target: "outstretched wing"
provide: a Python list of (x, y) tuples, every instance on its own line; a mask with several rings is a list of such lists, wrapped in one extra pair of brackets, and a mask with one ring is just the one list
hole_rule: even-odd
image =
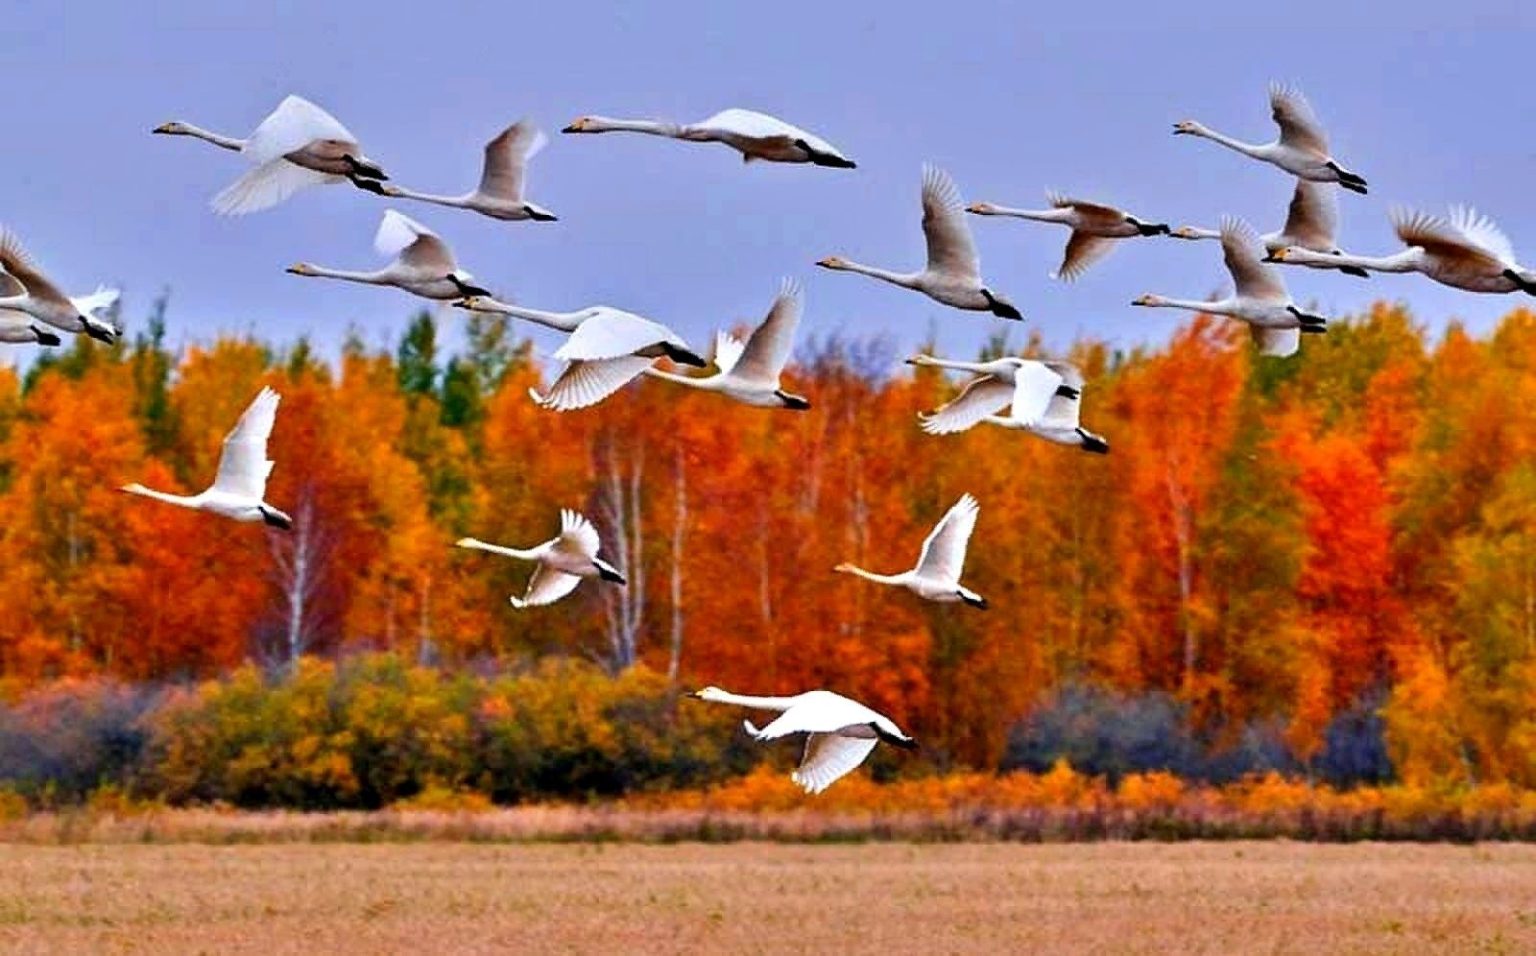
[(103, 309), (109, 308), (117, 302), (120, 296), (120, 290), (103, 286), (99, 286), (91, 294), (70, 298), (77, 311), (88, 316), (95, 317), (95, 313)]
[(261, 122), (246, 141), (241, 152), (257, 165), (267, 164), (318, 140), (332, 140), (352, 144), (356, 143), (356, 137), (329, 113), (302, 97), (289, 94), (272, 113)]
[(597, 360), (578, 360), (569, 362), (560, 375), (544, 394), (530, 389), (530, 394), (539, 406), (558, 411), (569, 411), (597, 404), (637, 377), (652, 364), (653, 359), (640, 356), (625, 355), (614, 358)]
[(931, 413), (920, 416), (922, 430), (929, 434), (949, 434), (968, 430), (984, 419), (1001, 411), (1012, 399), (1015, 387), (993, 375), (980, 375), (970, 380), (958, 396)]
[(777, 387), (782, 372), (789, 359), (802, 310), (802, 294), (800, 285), (794, 279), (785, 279), (764, 321), (749, 336), (738, 360), (730, 371), (739, 380)]
[(1307, 151), (1324, 158), (1329, 154), (1329, 148), (1321, 124), (1304, 95), (1297, 89), (1272, 83), (1269, 93), (1272, 115), (1280, 130), (1280, 141), (1283, 145)]
[(1225, 263), (1233, 279), (1237, 295), (1262, 301), (1281, 302), (1290, 300), (1283, 282), (1276, 271), (1261, 261), (1259, 239), (1250, 226), (1238, 219), (1226, 216), (1221, 223), (1221, 242)]
[(745, 347), (743, 343), (728, 332), (718, 331), (716, 336), (713, 360), (721, 374), (728, 374), (738, 363)]
[(1042, 364), (1059, 377), (1059, 383), (1052, 393), (1041, 420), (1058, 426), (1077, 427), (1080, 418), (1081, 396), (1085, 385), (1081, 371), (1075, 365), (1065, 362), (1047, 362)]
[(274, 463), (267, 458), (267, 447), (281, 396), (265, 386), (247, 408), (224, 441), (217, 474), (211, 490), (260, 501), (264, 496), (266, 483)]
[(580, 581), (580, 577), (554, 570), (540, 563), (534, 570), (523, 598), (519, 599), (515, 595), (509, 598), (510, 603), (517, 609), (549, 605), (568, 595), (576, 588)]
[(609, 359), (633, 355), (642, 350), (651, 351), (665, 343), (683, 346), (682, 340), (663, 325), (634, 314), (615, 309), (602, 308), (581, 322), (554, 354), (555, 358), (567, 361)]
[(1045, 364), (1038, 362), (1027, 362), (1016, 372), (1016, 383), (1013, 390), (1010, 417), (1027, 424), (1035, 423), (1045, 416), (1054, 396), (1063, 383), (1063, 376)]
[(1337, 224), (1337, 201), (1334, 184), (1315, 182), (1298, 178), (1282, 232), (1296, 243), (1307, 249), (1331, 253), (1334, 249)]
[(442, 278), (457, 271), (457, 265), (450, 248), (436, 233), (412, 219), (390, 208), (384, 212), (374, 241), (375, 251), (384, 256), (397, 257), (401, 264), (436, 278)]
[(1299, 350), (1301, 332), (1299, 328), (1268, 328), (1250, 325), (1251, 336), (1260, 353), (1267, 356), (1282, 357), (1293, 355)]
[(568, 550), (588, 558), (595, 558), (599, 550), (600, 542), (597, 530), (585, 516), (573, 510), (562, 508), (560, 542)]
[(1491, 218), (1467, 206), (1452, 206), (1450, 218), (1451, 225), (1471, 243), (1507, 265), (1513, 266), (1516, 261), (1512, 243), (1507, 236)]
[[(19, 237), (13, 232), (0, 226), (0, 269), (23, 287), (25, 293), (35, 298), (61, 304), (68, 301), (63, 292), (49, 280), (21, 243)], [(18, 291), (11, 294), (22, 294)]]
[(1483, 268), (1507, 266), (1494, 253), (1478, 244), (1453, 222), (1424, 213), (1395, 208), (1391, 213), (1394, 228), (1401, 241), (1407, 245), (1423, 248), (1427, 254), (1442, 259)]
[(1083, 220), (1106, 228), (1123, 224), (1126, 220), (1126, 213), (1118, 208), (1079, 199), (1052, 190), (1047, 192), (1048, 203), (1057, 208), (1070, 208), (1076, 211)]
[(242, 215), (267, 209), (284, 201), (300, 190), (333, 181), (336, 177), (300, 166), (278, 157), (253, 168), (213, 198), (211, 208), (220, 215)]
[(527, 119), (520, 119), (487, 143), (484, 152), (484, 163), (479, 192), (487, 196), (513, 202), (521, 201), (524, 195), (528, 162), (547, 145), (548, 137)]
[(975, 527), (979, 506), (975, 498), (966, 492), (943, 517), (924, 541), (916, 570), (919, 575), (935, 580), (958, 584), (966, 554), (969, 539)]
[(1063, 261), (1052, 277), (1065, 281), (1073, 281), (1085, 272), (1094, 264), (1106, 256), (1113, 248), (1113, 239), (1074, 230), (1070, 236), (1065, 249)]
[(962, 279), (969, 279), (981, 283), (979, 257), (964, 214), (960, 193), (949, 175), (937, 167), (925, 164), (923, 168), (922, 195), (923, 217), (922, 225), (926, 240), (928, 269)]
[(813, 733), (807, 736), (804, 752), (800, 766), (790, 777), (809, 794), (816, 794), (825, 790), (834, 782), (857, 768), (874, 749), (878, 741), (877, 737), (849, 737), (836, 734)]

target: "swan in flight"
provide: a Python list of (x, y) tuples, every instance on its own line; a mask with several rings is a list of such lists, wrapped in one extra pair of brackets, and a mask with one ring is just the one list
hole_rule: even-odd
[(500, 313), (571, 333), (566, 341), (553, 355), (567, 365), (545, 394), (530, 389), (530, 395), (538, 405), (560, 412), (587, 407), (600, 402), (643, 373), (657, 358), (666, 357), (677, 363), (703, 368), (709, 364), (689, 347), (682, 338), (662, 324), (609, 306), (599, 305), (568, 313), (549, 312), (511, 305), (486, 297), (472, 296), (454, 303), (456, 307), (476, 311)]
[[(1260, 240), (1267, 253), (1293, 246), (1332, 257), (1345, 255), (1336, 245), (1337, 203), (1333, 185), (1298, 178), (1282, 230), (1261, 235)], [(1169, 234), (1173, 237), (1186, 240), (1221, 239), (1221, 231), (1183, 225)], [(1340, 266), (1332, 262), (1306, 263), (1316, 268), (1328, 268), (1361, 278), (1368, 278), (1368, 272), (1356, 266)]]
[(272, 389), (264, 387), (243, 413), (224, 441), (217, 473), (212, 486), (197, 495), (183, 496), (155, 491), (136, 483), (123, 486), (121, 490), (182, 507), (213, 513), (242, 522), (262, 522), (269, 526), (285, 530), (292, 529), (292, 518), (264, 501), (266, 484), (274, 463), (267, 458), (267, 448), (280, 398)]
[(727, 333), (716, 335), (715, 362), (719, 370), (716, 374), (702, 377), (688, 377), (647, 367), (643, 373), (701, 390), (717, 392), (744, 404), (760, 407), (806, 410), (810, 408), (809, 399), (786, 392), (781, 386), (780, 377), (788, 361), (802, 309), (801, 287), (793, 280), (785, 279), (764, 322), (753, 330), (744, 344)]
[[(96, 315), (99, 310), (107, 308), (118, 300), (118, 290), (101, 287), (87, 296), (70, 297), (64, 294), (47, 276), (30, 256), (14, 233), (0, 228), (0, 317), (13, 327), (19, 324), (19, 312), (66, 332), (83, 333), (94, 339), (110, 344), (117, 340), (119, 332), (112, 324)], [(33, 328), (31, 338), (18, 331), (13, 334), (23, 337), (4, 340), (58, 345), (57, 337)]]
[(964, 213), (959, 191), (948, 174), (931, 165), (924, 165), (922, 185), (923, 227), (927, 250), (927, 266), (918, 272), (901, 273), (864, 265), (835, 256), (820, 260), (817, 265), (834, 270), (856, 272), (923, 293), (941, 303), (960, 309), (990, 312), (998, 317), (1017, 320), (1023, 317), (1014, 306), (983, 283), (980, 273), (980, 261)]
[(1253, 144), (1240, 141), (1210, 129), (1195, 121), (1182, 121), (1174, 125), (1174, 135), (1190, 135), (1206, 138), (1253, 158), (1270, 163), (1300, 178), (1318, 182), (1337, 183), (1344, 188), (1360, 194), (1367, 194), (1367, 183), (1361, 176), (1346, 169), (1330, 155), (1326, 136), (1318, 119), (1304, 95), (1298, 90), (1275, 84), (1270, 87), (1269, 96), (1272, 115), (1280, 131), (1279, 139), (1265, 144)]
[(488, 291), (473, 283), (471, 274), (459, 268), (450, 247), (433, 231), (394, 210), (385, 210), (374, 240), (375, 249), (382, 255), (396, 257), (386, 266), (377, 270), (364, 272), (332, 269), (307, 263), (298, 263), (285, 270), (291, 274), (337, 279), (361, 283), (396, 287), (428, 299), (452, 300), (470, 296), (490, 296)]
[(507, 128), (485, 145), (482, 177), (478, 188), (462, 195), (452, 196), (423, 193), (392, 185), (384, 185), (379, 190), (383, 195), (472, 210), (495, 219), (509, 221), (521, 220), (556, 221), (557, 217), (550, 211), (526, 199), (527, 164), (549, 142), (545, 134), (524, 118)]
[(255, 167), (213, 199), (212, 208), (223, 215), (239, 215), (271, 208), (306, 187), (346, 180), (363, 189), (377, 193), (382, 189), (380, 181), (389, 179), (380, 166), (364, 155), (355, 137), (334, 116), (300, 96), (290, 95), (244, 139), (225, 136), (183, 122), (171, 121), (153, 129), (156, 134), (191, 136), (244, 155)]
[[(1506, 293), (1520, 291), (1536, 296), (1536, 272), (1517, 263), (1511, 241), (1491, 219), (1468, 207), (1453, 207), (1447, 219), (1401, 209), (1392, 211), (1393, 223), (1399, 239), (1410, 248), (1381, 258), (1342, 254), (1334, 259), (1337, 263), (1371, 271), (1396, 273), (1419, 272), (1436, 281), (1455, 288), (1482, 293)], [(1315, 252), (1293, 246), (1271, 251), (1269, 261), (1318, 266), (1325, 259)]]
[(510, 603), (517, 609), (547, 605), (556, 602), (573, 591), (584, 577), (596, 577), (625, 586), (626, 580), (622, 574), (597, 556), (600, 545), (598, 532), (588, 519), (573, 510), (561, 509), (561, 534), (528, 550), (523, 550), (489, 544), (474, 538), (462, 538), (456, 542), (458, 547), (479, 550), (537, 563), (523, 597), (510, 596)]
[(1013, 217), (1068, 226), (1072, 231), (1067, 243), (1063, 260), (1052, 277), (1067, 281), (1074, 280), (1111, 251), (1115, 240), (1127, 237), (1169, 235), (1169, 225), (1144, 221), (1118, 208), (1072, 198), (1050, 191), (1046, 196), (1052, 208), (1045, 210), (1029, 210), (1006, 207), (984, 202), (974, 203), (966, 207), (966, 211), (976, 215)]
[(979, 509), (976, 499), (967, 493), (947, 512), (926, 538), (916, 568), (893, 575), (876, 574), (848, 563), (836, 565), (835, 571), (851, 574), (877, 583), (905, 587), (923, 599), (944, 603), (962, 602), (985, 611), (989, 605), (983, 597), (959, 583), (969, 539), (974, 529)]
[(789, 163), (810, 163), (821, 166), (853, 169), (857, 165), (824, 139), (772, 116), (750, 110), (734, 108), (722, 111), (698, 123), (682, 125), (660, 121), (616, 119), (593, 115), (578, 118), (563, 129), (563, 133), (600, 133), (614, 131), (636, 132), (694, 142), (720, 142), (741, 152), (746, 163), (756, 160)]
[[(1084, 379), (1079, 369), (1068, 363), (1006, 357), (986, 362), (963, 362), (938, 359), (920, 354), (908, 360), (909, 364), (976, 372), (957, 397), (933, 412), (919, 415), (924, 433), (939, 435), (964, 431), (982, 422), (1027, 431), (1054, 443), (1075, 446), (1091, 453), (1108, 453), (1108, 440), (1079, 426), (1079, 415)], [(995, 414), (1006, 406), (1011, 408), (1007, 417)]]
[(733, 694), (712, 685), (689, 695), (696, 699), (780, 712), (779, 716), (760, 729), (749, 721), (742, 722), (746, 732), (757, 741), (764, 742), (799, 733), (808, 734), (800, 767), (791, 775), (792, 781), (811, 794), (819, 793), (860, 765), (881, 741), (903, 749), (915, 750), (918, 744), (886, 716), (847, 697), (824, 690), (815, 690), (789, 697), (761, 697)]
[(1149, 294), (1141, 296), (1131, 303), (1138, 306), (1176, 308), (1239, 319), (1249, 324), (1251, 333), (1262, 355), (1283, 357), (1294, 354), (1299, 349), (1299, 333), (1324, 333), (1327, 319), (1303, 311), (1295, 305), (1278, 273), (1260, 260), (1258, 238), (1247, 224), (1227, 217), (1222, 223), (1221, 242), (1226, 265), (1235, 285), (1235, 295), (1209, 302), (1175, 299)]

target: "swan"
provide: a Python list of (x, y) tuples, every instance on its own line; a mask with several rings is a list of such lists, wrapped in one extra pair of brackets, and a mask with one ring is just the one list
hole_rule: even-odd
[(37, 344), (43, 346), (56, 347), (62, 344), (62, 340), (59, 336), (40, 327), (35, 323), (25, 320), (20, 321), (4, 316), (0, 316), (0, 343), (11, 344)]
[(544, 133), (524, 118), (508, 127), (485, 145), (482, 177), (478, 188), (462, 195), (452, 196), (423, 193), (392, 185), (383, 185), (379, 190), (384, 196), (408, 199), (471, 210), (499, 220), (510, 221), (520, 220), (557, 221), (557, 217), (550, 211), (524, 198), (528, 162), (549, 142)]
[(457, 307), (475, 311), (500, 313), (571, 333), (566, 342), (554, 353), (554, 357), (568, 363), (545, 394), (530, 389), (530, 396), (542, 407), (562, 411), (584, 408), (602, 401), (639, 375), (656, 359), (664, 356), (678, 363), (702, 368), (709, 364), (689, 347), (682, 338), (662, 324), (603, 304), (568, 313), (549, 312), (511, 305), (486, 297), (470, 296), (453, 304)]
[[(110, 307), (119, 297), (118, 290), (101, 287), (87, 296), (70, 297), (64, 294), (47, 276), (30, 256), (14, 233), (0, 227), (0, 316), (6, 317), (10, 326), (17, 324), (17, 313), (25, 314), (63, 331), (81, 333), (108, 344), (114, 343), (120, 333), (112, 324), (96, 315), (99, 310)], [(57, 337), (34, 329), (31, 338), (7, 339), (7, 341), (35, 341), (41, 344), (58, 345)]]
[(856, 272), (920, 292), (941, 303), (960, 309), (989, 312), (1001, 318), (1020, 320), (1022, 316), (1012, 304), (986, 287), (981, 279), (979, 257), (963, 213), (959, 192), (948, 174), (931, 165), (924, 165), (922, 182), (923, 228), (926, 241), (928, 262), (925, 268), (917, 272), (899, 273), (860, 264), (835, 256), (820, 260), (817, 265), (834, 270)]
[(379, 181), (389, 179), (380, 166), (363, 155), (355, 137), (334, 116), (300, 96), (290, 95), (244, 139), (225, 136), (176, 120), (154, 128), (156, 134), (190, 136), (242, 154), (256, 166), (212, 200), (212, 209), (223, 215), (241, 215), (275, 206), (305, 187), (348, 180), (358, 187), (376, 193), (382, 189)]
[[(1298, 178), (1282, 230), (1261, 235), (1260, 240), (1269, 254), (1281, 248), (1293, 246), (1335, 257), (1345, 255), (1336, 245), (1337, 205), (1333, 185)], [(1169, 234), (1175, 238), (1188, 240), (1221, 239), (1221, 231), (1183, 225)], [(1360, 278), (1369, 277), (1365, 270), (1355, 266), (1340, 266), (1332, 262), (1307, 263), (1317, 268), (1330, 268)]]
[(290, 516), (264, 501), (265, 488), (274, 463), (267, 458), (267, 448), (280, 398), (271, 388), (264, 387), (243, 413), (224, 441), (217, 473), (213, 484), (201, 493), (191, 496), (174, 495), (153, 490), (136, 483), (122, 486), (123, 491), (187, 508), (209, 512), (247, 523), (262, 522), (269, 526), (285, 530), (293, 528)]
[(711, 685), (689, 695), (694, 699), (780, 712), (779, 716), (760, 729), (747, 720), (743, 722), (744, 729), (755, 740), (764, 742), (799, 733), (808, 734), (800, 766), (791, 776), (791, 780), (810, 794), (819, 793), (860, 765), (880, 741), (906, 750), (915, 750), (919, 745), (886, 716), (847, 697), (826, 690), (815, 690), (788, 697), (761, 697), (734, 694)]
[(592, 115), (579, 117), (561, 131), (568, 134), (619, 131), (637, 132), (694, 142), (720, 142), (741, 152), (745, 162), (760, 160), (788, 163), (805, 163), (838, 168), (856, 168), (856, 164), (824, 139), (772, 116), (751, 110), (735, 108), (722, 111), (698, 123), (682, 125), (651, 120), (627, 120)]
[(570, 594), (584, 577), (594, 577), (624, 585), (627, 581), (622, 574), (597, 556), (600, 545), (598, 532), (588, 519), (573, 510), (561, 509), (561, 534), (528, 550), (522, 550), (489, 544), (468, 536), (455, 542), (458, 547), (479, 550), (537, 563), (523, 597), (510, 596), (509, 600), (513, 607), (520, 609), (551, 604)]
[(1168, 224), (1146, 222), (1118, 208), (1071, 198), (1055, 192), (1047, 192), (1047, 198), (1052, 208), (1045, 210), (1029, 210), (1006, 207), (984, 202), (973, 203), (965, 208), (968, 213), (985, 216), (1004, 216), (1067, 225), (1072, 229), (1061, 265), (1051, 277), (1067, 281), (1073, 281), (1111, 250), (1115, 239), (1139, 236), (1168, 235)]
[(701, 390), (717, 392), (744, 404), (761, 407), (807, 410), (811, 404), (806, 398), (788, 393), (781, 387), (780, 378), (789, 357), (802, 309), (802, 296), (799, 284), (786, 278), (764, 321), (749, 335), (745, 344), (723, 332), (716, 336), (715, 363), (720, 370), (715, 374), (703, 377), (688, 377), (647, 367), (643, 373)]
[(1299, 90), (1272, 83), (1269, 94), (1272, 116), (1281, 131), (1278, 140), (1264, 144), (1252, 144), (1237, 140), (1210, 129), (1195, 121), (1182, 121), (1174, 125), (1174, 135), (1190, 135), (1206, 138), (1258, 160), (1270, 163), (1300, 178), (1318, 182), (1338, 183), (1341, 187), (1360, 194), (1367, 194), (1367, 181), (1360, 176), (1346, 169), (1330, 155), (1326, 135), (1310, 104)]
[(878, 583), (904, 587), (926, 600), (944, 603), (962, 602), (985, 611), (989, 604), (983, 597), (960, 584), (960, 577), (969, 539), (974, 529), (979, 509), (976, 499), (967, 493), (963, 495), (938, 523), (924, 541), (917, 565), (914, 569), (891, 575), (877, 574), (847, 563), (836, 565), (834, 571), (851, 574)]
[(1209, 302), (1175, 299), (1146, 294), (1133, 301), (1136, 306), (1176, 308), (1231, 317), (1246, 322), (1261, 353), (1270, 356), (1290, 356), (1299, 349), (1299, 333), (1324, 333), (1327, 319), (1303, 311), (1292, 301), (1278, 273), (1259, 260), (1257, 236), (1247, 224), (1228, 217), (1222, 222), (1221, 242), (1226, 265), (1235, 285), (1235, 295)]
[[(1400, 208), (1391, 213), (1396, 234), (1410, 248), (1384, 257), (1341, 255), (1332, 261), (1371, 271), (1399, 273), (1419, 272), (1440, 283), (1463, 290), (1485, 293), (1523, 292), (1536, 296), (1536, 272), (1517, 263), (1511, 242), (1493, 220), (1467, 207), (1452, 207), (1448, 220)], [(1324, 258), (1312, 251), (1292, 246), (1272, 251), (1269, 261), (1315, 266)]]
[[(933, 412), (919, 415), (924, 433), (939, 435), (964, 431), (981, 422), (1027, 431), (1054, 443), (1079, 447), (1088, 452), (1108, 453), (1108, 440), (1079, 426), (1080, 401), (1084, 382), (1080, 370), (1068, 363), (1008, 357), (986, 362), (955, 362), (920, 354), (908, 360), (909, 364), (971, 371), (977, 373), (956, 398)], [(1004, 406), (1012, 405), (1007, 417), (995, 415)]]
[(373, 243), (380, 255), (396, 256), (386, 267), (368, 272), (337, 270), (306, 263), (295, 264), (285, 271), (296, 275), (329, 278), (376, 285), (394, 286), (425, 298), (436, 300), (453, 300), (472, 295), (489, 296), (488, 291), (472, 283), (472, 275), (458, 267), (450, 247), (433, 231), (394, 210), (385, 210)]

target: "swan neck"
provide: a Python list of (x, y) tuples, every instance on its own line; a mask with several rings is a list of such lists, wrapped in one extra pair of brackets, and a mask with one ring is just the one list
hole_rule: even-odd
[(1262, 158), (1262, 146), (1245, 142), (1211, 129), (1201, 126), (1193, 130), (1193, 135), (1203, 137), (1234, 150), (1247, 155)]
[(546, 311), (498, 302), (496, 310), (515, 318), (519, 318), (561, 331), (572, 332), (581, 324), (580, 313), (565, 313)]
[(1225, 314), (1231, 311), (1229, 300), (1200, 301), (1171, 298), (1165, 298), (1151, 304), (1153, 307), (1174, 308), (1209, 314)]
[(904, 583), (904, 577), (900, 575), (882, 575), (850, 564), (843, 567), (847, 572), (866, 580), (880, 584), (899, 585)]
[(1070, 209), (1032, 210), (1004, 207), (995, 207), (991, 215), (1003, 216), (1050, 223), (1060, 223), (1069, 222), (1073, 216)]
[(733, 704), (758, 709), (782, 711), (786, 710), (795, 704), (797, 698), (791, 697), (780, 697), (741, 695), (722, 691), (716, 696), (711, 698), (719, 702)]
[(704, 383), (714, 380), (718, 376), (693, 377), (670, 372), (653, 367), (648, 367), (643, 371), (647, 375), (689, 387), (706, 389), (710, 387)]
[(861, 274), (907, 288), (916, 288), (919, 274), (896, 272), (855, 262), (847, 261), (840, 268), (844, 270)]
[(224, 135), (189, 124), (181, 124), (181, 128), (172, 135), (185, 135), (200, 139), (222, 148), (234, 151), (242, 151), (246, 141)]
[(677, 124), (651, 120), (623, 119), (596, 117), (589, 122), (588, 132), (627, 131), (674, 138), (682, 135), (683, 129)]
[(312, 265), (305, 274), (315, 276), (369, 284), (387, 284), (383, 273), (378, 271), (366, 272), (334, 269)]
[(468, 206), (469, 196), (454, 196), (419, 192), (403, 187), (390, 187), (386, 191), (389, 196), (459, 208), (464, 208)]
[(200, 499), (196, 496), (184, 496), (167, 493), (148, 488), (139, 484), (130, 484), (121, 489), (126, 492), (177, 506), (189, 508), (198, 508)]

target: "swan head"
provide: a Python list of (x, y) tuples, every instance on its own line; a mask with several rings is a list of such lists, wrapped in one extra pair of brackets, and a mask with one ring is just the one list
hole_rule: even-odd
[(1196, 228), (1187, 225), (1178, 227), (1168, 234), (1172, 237), (1187, 240), (1197, 240), (1202, 238)]
[(596, 117), (590, 116), (582, 116), (577, 118), (562, 129), (562, 133), (576, 133), (597, 132), (601, 131)]
[(313, 276), (317, 274), (316, 267), (309, 263), (303, 262), (299, 262), (287, 268), (285, 271), (290, 274), (305, 276)]
[(1149, 307), (1161, 305), (1165, 300), (1161, 297), (1157, 295), (1148, 293), (1139, 296), (1130, 303), (1134, 306), (1142, 306)]
[(1174, 123), (1173, 130), (1174, 135), (1195, 135), (1201, 133), (1204, 128), (1197, 122), (1190, 120), (1184, 120)]
[(847, 562), (836, 565), (832, 570), (837, 573), (852, 573), (854, 569), (853, 565)]
[(1283, 263), (1294, 254), (1295, 250), (1291, 247), (1286, 246), (1269, 251), (1263, 258), (1264, 262)]
[(175, 135), (188, 135), (190, 131), (187, 125), (178, 121), (171, 121), (159, 125), (152, 130), (152, 134)]
[(986, 202), (974, 202), (965, 207), (966, 212), (979, 215), (992, 215), (996, 213), (997, 208), (994, 204)]
[(848, 261), (838, 256), (829, 256), (815, 262), (817, 266), (834, 270), (843, 270), (848, 268)]
[(721, 701), (724, 697), (728, 696), (727, 692), (715, 686), (708, 686), (692, 692), (687, 695), (691, 698), (709, 701)]

